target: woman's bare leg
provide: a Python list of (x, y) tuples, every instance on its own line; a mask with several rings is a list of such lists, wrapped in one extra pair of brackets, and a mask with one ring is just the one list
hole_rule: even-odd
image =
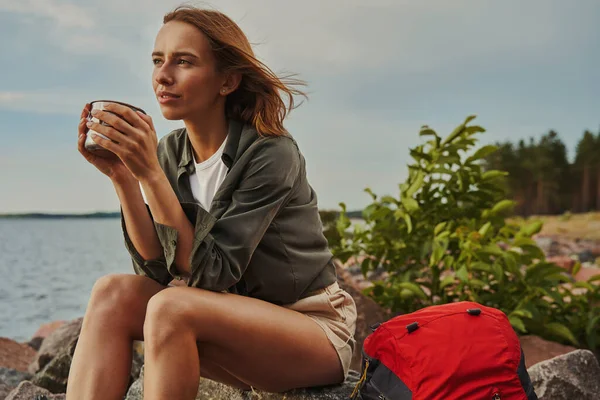
[(343, 371), (335, 350), (320, 327), (305, 315), (260, 300), (224, 293), (217, 293), (194, 288), (180, 287), (159, 293), (149, 301), (144, 329), (146, 362), (144, 384), (145, 400), (162, 400), (168, 398), (187, 399), (191, 400), (195, 398), (202, 360), (195, 349), (200, 346), (200, 354), (239, 380), (256, 388), (273, 392), (279, 392), (298, 387), (332, 384), (343, 380)]
[(95, 283), (85, 314), (81, 331), (69, 373), (66, 398), (70, 400), (93, 400), (97, 399), (108, 400), (121, 400), (125, 394), (129, 380), (132, 358), (132, 341), (143, 339), (143, 328), (147, 304), (151, 297), (166, 287), (149, 278), (135, 275), (114, 274), (102, 277)]
[[(68, 381), (67, 400), (103, 400), (122, 399), (126, 391), (130, 373), (132, 354), (132, 345), (134, 340), (143, 340), (143, 329), (148, 301), (165, 287), (149, 278), (130, 274), (114, 274), (100, 278), (94, 286), (84, 319), (82, 328), (72, 362)], [(247, 386), (215, 364), (205, 363), (202, 369), (203, 376), (227, 384), (241, 388), (247, 388)]]
[(200, 366), (200, 377), (205, 378), (215, 381), (243, 390), (250, 390), (251, 388), (249, 385), (241, 381), (222, 368), (221, 366), (214, 362), (213, 362), (202, 354), (200, 354), (200, 359), (202, 359), (202, 362)]

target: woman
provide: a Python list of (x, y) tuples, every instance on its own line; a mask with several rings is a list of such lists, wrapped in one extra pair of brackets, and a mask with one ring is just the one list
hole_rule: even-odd
[[(334, 264), (322, 231), (315, 194), (307, 181), (304, 160), (293, 138), (284, 129), (283, 120), (294, 105), (292, 95), (304, 94), (279, 78), (254, 57), (250, 44), (238, 26), (222, 13), (182, 6), (167, 15), (155, 41), (153, 85), (164, 118), (184, 121), (185, 128), (175, 130), (158, 141), (151, 118), (115, 103), (93, 115), (111, 126), (86, 122), (89, 104), (82, 110), (78, 147), (86, 159), (111, 179), (120, 200), (125, 243), (131, 255), (136, 275), (112, 275), (101, 278), (93, 288), (69, 375), (67, 400), (122, 399), (128, 385), (133, 340), (145, 340), (144, 399), (194, 399), (200, 375), (243, 389), (256, 388), (271, 392), (343, 382), (354, 350), (356, 307), (351, 297), (337, 285)], [(115, 155), (103, 158), (87, 151), (83, 146), (88, 128), (103, 134), (114, 141), (93, 136), (94, 141)], [(289, 97), (287, 107), (280, 94)]]

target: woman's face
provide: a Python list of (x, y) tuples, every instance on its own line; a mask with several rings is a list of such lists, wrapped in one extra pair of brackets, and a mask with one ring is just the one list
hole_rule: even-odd
[(220, 92), (225, 82), (223, 76), (217, 71), (215, 59), (206, 36), (191, 24), (177, 21), (170, 21), (162, 26), (156, 38), (152, 57), (154, 66), (153, 75), (153, 87), (163, 115), (166, 119), (173, 120), (192, 119), (215, 110), (220, 103), (224, 101), (225, 96)]

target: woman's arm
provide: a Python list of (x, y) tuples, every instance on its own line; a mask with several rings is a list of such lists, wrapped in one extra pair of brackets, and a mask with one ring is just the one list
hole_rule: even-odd
[(164, 254), (163, 248), (157, 234), (150, 210), (145, 203), (140, 189), (140, 185), (136, 179), (129, 179), (120, 181), (113, 181), (113, 185), (121, 203), (121, 223), (125, 241), (125, 246), (131, 256), (133, 267), (136, 274), (148, 277), (165, 286), (172, 281), (172, 277), (168, 271)]
[(122, 182), (113, 182), (114, 187), (121, 204), (122, 212), (128, 235), (135, 248), (141, 257), (145, 260), (151, 260), (156, 259), (163, 255), (163, 249), (156, 232), (153, 221), (149, 213), (142, 195), (138, 181), (133, 179)]
[[(115, 187), (122, 204), (122, 224), (127, 248), (132, 256), (136, 272), (142, 271), (164, 285), (172, 280), (172, 276), (189, 275), (190, 269), (189, 264), (186, 260), (189, 256), (193, 235), (191, 226), (166, 176), (159, 157), (158, 141), (151, 117), (145, 114), (133, 111), (130, 107), (115, 103), (109, 103), (104, 106), (104, 110), (95, 110), (92, 114), (100, 120), (106, 122), (108, 126), (93, 122), (88, 123), (88, 127), (107, 136), (92, 136), (98, 144), (118, 156), (136, 180), (135, 185), (132, 179), (116, 183)], [(169, 234), (166, 239), (157, 230), (165, 227), (175, 230), (176, 234)], [(173, 250), (178, 241), (177, 252), (177, 271), (172, 271), (171, 267), (174, 263)], [(147, 208), (139, 187), (140, 183), (149, 204)]]
[[(166, 176), (162, 170), (161, 170), (140, 181), (145, 194), (155, 223), (173, 228), (176, 233), (170, 240), (173, 242), (167, 248), (175, 248), (175, 255), (166, 254), (167, 259), (174, 256), (174, 265), (181, 275), (186, 278), (191, 275), (190, 257), (194, 236), (194, 228), (184, 212), (181, 205)], [(152, 223), (152, 230), (154, 234), (154, 238), (160, 247), (160, 242)], [(171, 264), (168, 259), (166, 264)]]

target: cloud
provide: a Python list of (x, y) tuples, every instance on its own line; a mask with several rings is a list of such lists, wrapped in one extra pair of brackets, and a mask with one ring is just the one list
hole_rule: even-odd
[(67, 2), (62, 2), (54, 0), (0, 0), (0, 11), (9, 12), (50, 20), (60, 28), (94, 28), (95, 22), (88, 11), (83, 7)]
[(9, 104), (20, 101), (26, 98), (28, 96), (24, 93), (12, 92), (0, 92), (0, 104)]
[[(115, 29), (120, 24), (131, 23), (130, 15), (111, 15), (111, 9), (102, 9), (103, 3), (90, 2), (86, 5), (76, 4), (71, 2), (54, 0), (0, 0), (0, 12), (16, 14), (16, 21), (28, 28), (24, 31), (24, 41), (33, 36), (40, 42), (61, 50), (68, 55), (77, 56), (110, 56), (116, 58), (126, 58), (135, 47), (136, 42), (128, 40), (118, 34), (119, 29)], [(16, 39), (20, 39), (17, 32)], [(133, 25), (132, 30), (137, 29)]]
[[(268, 0), (254, 0), (250, 9), (247, 1), (222, 0), (216, 8), (228, 14), (242, 26), (252, 42), (258, 43), (257, 53), (277, 69), (334, 75), (341, 71), (393, 67), (398, 71), (437, 70), (472, 62), (485, 56), (500, 60), (510, 53), (528, 58), (537, 55), (532, 49), (541, 49), (560, 35), (560, 7), (542, 7), (523, 5), (521, 12), (515, 13), (511, 7), (463, 0), (448, 1), (440, 0), (423, 2), (409, 1), (373, 0), (369, 2), (354, 0), (342, 0), (291, 2)], [(49, 28), (51, 42), (71, 54), (82, 55), (101, 54), (125, 60), (143, 56), (150, 49), (164, 14), (181, 2), (169, 0), (161, 2), (106, 0), (102, 2), (87, 2), (85, 6), (51, 0), (0, 0), (0, 10), (31, 16), (52, 22)], [(532, 23), (531, 16), (534, 12), (539, 23)], [(211, 7), (210, 3), (191, 2), (198, 5)], [(509, 30), (504, 28), (508, 22), (513, 27)], [(37, 29), (49, 29), (46, 25)]]
[[(559, 34), (561, 13), (554, 7), (540, 8), (536, 5), (521, 5), (522, 12), (517, 13), (505, 2), (496, 4), (459, 0), (449, 2), (444, 0), (420, 2), (414, 1), (332, 1), (278, 2), (264, 0), (252, 3), (256, 5), (250, 10), (236, 2), (219, 3), (221, 8), (239, 22), (252, 41), (258, 42), (257, 53), (280, 69), (292, 69), (328, 75), (360, 70), (364, 72), (392, 68), (397, 72), (418, 72), (456, 68), (489, 56), (502, 63), (508, 54), (531, 59), (538, 54), (532, 48), (542, 49), (552, 43)], [(534, 13), (539, 23), (530, 21)], [(505, 29), (509, 23), (511, 30)]]
[(20, 111), (29, 112), (35, 114), (73, 114), (75, 110), (80, 110), (82, 106), (86, 102), (85, 95), (72, 90), (64, 90), (61, 92), (57, 91), (51, 92), (0, 92), (0, 109), (15, 111)]
[[(368, 2), (356, 0), (341, 0), (290, 2), (263, 0), (244, 2), (237, 0), (222, 0), (217, 3), (191, 2), (196, 5), (219, 9), (239, 23), (255, 46), (256, 54), (277, 72), (290, 71), (299, 73), (301, 77), (312, 78), (344, 76), (347, 80), (368, 79), (370, 74), (442, 74), (474, 65), (492, 69), (514, 64), (516, 58), (521, 64), (542, 58), (547, 61), (560, 56), (546, 50), (551, 46), (566, 40), (572, 34), (561, 29), (563, 20), (569, 16), (568, 5), (552, 2), (547, 7), (540, 7), (541, 2), (520, 3), (508, 1), (497, 3), (456, 0), (452, 1), (372, 0)], [(52, 21), (51, 26), (31, 26), (34, 30), (52, 46), (58, 47), (68, 55), (115, 60), (113, 70), (116, 75), (120, 70), (146, 77), (147, 68), (140, 74), (140, 64), (147, 61), (163, 15), (182, 2), (170, 0), (160, 2), (109, 0), (101, 2), (79, 2), (77, 6), (56, 0), (26, 0), (19, 2), (0, 0), (0, 9)], [(510, 4), (520, 4), (517, 14)]]

